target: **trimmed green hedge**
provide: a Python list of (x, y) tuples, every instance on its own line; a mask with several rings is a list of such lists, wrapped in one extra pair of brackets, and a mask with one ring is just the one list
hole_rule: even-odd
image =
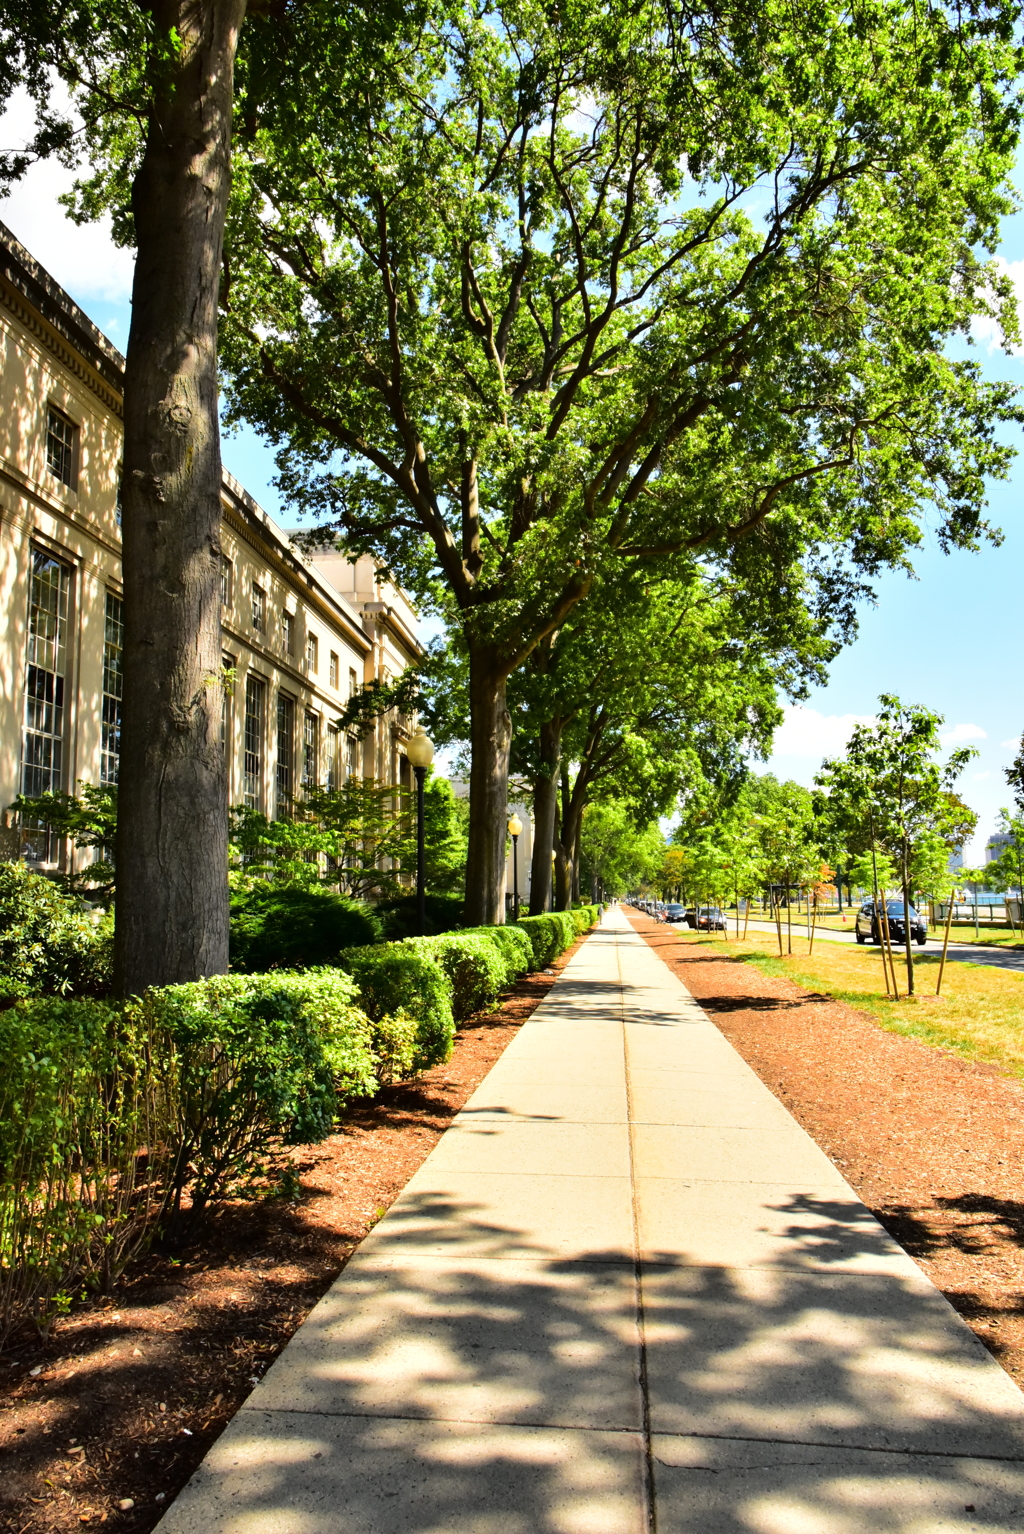
[(103, 1288), (187, 1200), (192, 1211), (274, 1174), (283, 1144), (317, 1142), (331, 1132), (341, 1102), (374, 1092), (390, 1072), (413, 1070), (417, 1027), (411, 1019), (372, 1021), (356, 1003), (356, 982), (339, 970), (229, 976), (153, 990), (126, 1004), (38, 998), (0, 1010), (0, 1337), (30, 1315), (44, 1332), (82, 1282)]
[(601, 907), (597, 905), (583, 905), (574, 907), (570, 913), (575, 921), (577, 935), (581, 935), (591, 929), (599, 920)]
[[(152, 991), (128, 1004), (41, 996), (0, 1009), (0, 1339), (19, 1321), (31, 1316), (43, 1332), (82, 1283), (106, 1286), (169, 1218), (264, 1181), (278, 1165), (282, 1145), (315, 1142), (330, 1132), (341, 1104), (449, 1058), (456, 1022), (491, 1004), (525, 970), (545, 966), (597, 918), (593, 907), (496, 927), (348, 949), (338, 956), (341, 967), (222, 976)], [(19, 901), (25, 890), (18, 874), (10, 882)]]
[(521, 918), (518, 925), (527, 935), (532, 945), (534, 968), (543, 969), (549, 966), (553, 960), (574, 942), (577, 935), (576, 925), (572, 912), (550, 912), (538, 916)]
[(450, 982), (436, 957), (419, 946), (437, 939), (416, 939), (348, 950), (338, 956), (339, 965), (352, 976), (358, 988), (360, 1005), (375, 1024), (394, 1016), (407, 1016), (415, 1021), (414, 1071), (422, 1071), (449, 1058), (454, 1038), (454, 1024)]
[(252, 889), (231, 901), (230, 960), (233, 972), (261, 973), (273, 968), (292, 969), (335, 964), (342, 950), (380, 942), (383, 931), (381, 919), (372, 907), (325, 889), (281, 888), (268, 885)]
[(470, 929), (487, 935), (491, 942), (500, 947), (513, 979), (525, 974), (534, 968), (533, 948), (528, 936), (519, 926), (510, 924), (506, 926)]

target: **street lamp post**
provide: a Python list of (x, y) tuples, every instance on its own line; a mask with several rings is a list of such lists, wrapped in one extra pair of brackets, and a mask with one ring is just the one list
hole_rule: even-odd
[(523, 830), (523, 824), (514, 811), (508, 822), (508, 831), (511, 836), (513, 845), (513, 923), (518, 920), (519, 894), (518, 889), (518, 868), (517, 853), (518, 839)]
[(406, 745), (406, 755), (413, 767), (416, 780), (417, 802), (417, 935), (425, 936), (425, 848), (424, 793), (425, 773), (433, 758), (434, 747), (421, 725), (417, 725)]

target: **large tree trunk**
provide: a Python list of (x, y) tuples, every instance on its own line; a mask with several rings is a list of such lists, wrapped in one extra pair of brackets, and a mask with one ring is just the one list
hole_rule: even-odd
[(122, 504), (124, 584), (124, 693), (119, 776), (118, 883), (115, 953), (116, 986), (122, 994), (226, 971), (228, 958), (227, 793), (221, 722), (220, 550), (221, 490), (217, 373), (217, 309), (224, 225), (229, 192), (233, 66), (246, 0), (158, 0), (154, 13), (159, 32), (178, 40), (160, 67), (143, 161), (132, 190), (138, 252), (125, 377), (125, 430)]
[(556, 843), (556, 907), (560, 910), (570, 909), (574, 901), (579, 901), (579, 843), (582, 819), (583, 799), (574, 793), (563, 816), (559, 834)]
[(467, 925), (504, 925), (504, 885), (509, 759), (511, 728), (506, 699), (506, 671), (492, 650), (469, 643), (471, 743), (470, 807), (464, 916)]
[(568, 821), (571, 798), (567, 769), (563, 766), (560, 773), (561, 821), (554, 839), (554, 875), (555, 879), (554, 908), (559, 911), (570, 910), (572, 900), (571, 840), (567, 843), (565, 837), (565, 827)]
[(530, 916), (542, 914), (550, 908), (552, 889), (552, 857), (555, 839), (562, 725), (560, 719), (543, 723), (540, 730), (540, 772), (534, 784), (534, 842), (531, 872), (531, 892), (529, 910)]

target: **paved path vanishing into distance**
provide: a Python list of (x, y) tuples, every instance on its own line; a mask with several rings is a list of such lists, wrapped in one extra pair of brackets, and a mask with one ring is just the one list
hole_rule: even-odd
[(424, 1163), (244, 1404), (160, 1524), (160, 1534), (932, 1534), (1024, 1531), (1024, 1396), (917, 1266), (881, 1228), (831, 1162), (735, 1051), (661, 960), (614, 907), (576, 955)]

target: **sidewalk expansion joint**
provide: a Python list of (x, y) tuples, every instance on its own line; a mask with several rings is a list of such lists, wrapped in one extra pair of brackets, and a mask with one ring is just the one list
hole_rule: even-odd
[(623, 1061), (627, 1107), (631, 1205), (635, 1259), (634, 1263), (639, 1361), (639, 1382), (644, 1472), (644, 1508), (649, 1534), (657, 1534), (657, 1506), (654, 1475), (654, 1459), (651, 1429), (641, 1246), (641, 1237), (637, 1204), (633, 1138), (633, 1098), (628, 1055), (625, 992), (622, 970), (620, 937), (616, 933), (614, 946), (620, 987)]
[(860, 1453), (911, 1458), (946, 1459), (953, 1461), (966, 1459), (997, 1463), (1024, 1465), (1024, 1455), (1001, 1455), (979, 1451), (947, 1450), (936, 1448), (890, 1447), (853, 1442), (692, 1431), (686, 1432), (659, 1429), (653, 1436), (659, 1440), (733, 1442), (801, 1448), (818, 1448), (838, 1453)]

